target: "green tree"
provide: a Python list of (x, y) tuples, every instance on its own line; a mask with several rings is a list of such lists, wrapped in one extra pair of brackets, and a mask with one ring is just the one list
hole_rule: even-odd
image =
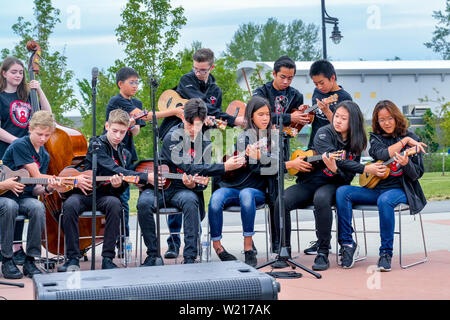
[(73, 71), (67, 69), (67, 58), (64, 54), (57, 51), (51, 52), (49, 43), (49, 39), (57, 23), (60, 23), (60, 10), (53, 7), (50, 0), (34, 0), (34, 14), (35, 22), (26, 21), (23, 17), (19, 17), (17, 22), (12, 27), (13, 32), (20, 38), (19, 43), (11, 50), (6, 48), (2, 50), (2, 60), (7, 56), (12, 55), (24, 61), (28, 61), (30, 55), (26, 48), (26, 42), (32, 39), (38, 42), (42, 51), (42, 56), (40, 62), (40, 70), (39, 74), (36, 78), (40, 81), (41, 86), (49, 101), (56, 119), (60, 124), (70, 124), (71, 122), (63, 116), (63, 112), (69, 111), (77, 107), (78, 102), (75, 97), (71, 82), (74, 75)]
[[(172, 8), (169, 0), (129, 0), (126, 5), (121, 14), (122, 20), (120, 25), (116, 29), (116, 35), (119, 43), (125, 46), (124, 50), (126, 54), (125, 62), (127, 66), (134, 68), (139, 74), (142, 80), (141, 90), (137, 94), (137, 98), (143, 102), (144, 107), (150, 109), (151, 103), (150, 86), (147, 80), (151, 75), (161, 79), (163, 75), (163, 71), (175, 65), (172, 55), (173, 47), (177, 44), (180, 34), (180, 29), (185, 25), (187, 20), (184, 16), (184, 9), (181, 7)], [(140, 158), (149, 158), (153, 153), (151, 124), (148, 124), (134, 140), (136, 148)], [(161, 85), (157, 92), (162, 92)]]
[(434, 52), (439, 53), (443, 59), (448, 60), (450, 59), (450, 44), (449, 40), (450, 32), (450, 0), (446, 0), (446, 8), (444, 12), (440, 11), (433, 11), (433, 16), (438, 22), (433, 33), (432, 41), (424, 43), (427, 48), (431, 48)]
[(254, 61), (273, 61), (283, 55), (289, 55), (293, 60), (298, 61), (317, 60), (321, 55), (320, 51), (317, 46), (319, 42), (319, 27), (313, 24), (305, 24), (302, 20), (297, 19), (288, 24), (281, 23), (275, 18), (269, 18), (265, 24), (258, 25), (253, 23), (243, 24), (239, 26), (227, 48), (225, 54), (239, 61), (247, 60)]
[(427, 110), (423, 117), (424, 122), (424, 126), (420, 128), (416, 128), (415, 132), (421, 139), (421, 141), (428, 145), (428, 151), (432, 153), (436, 152), (438, 150), (439, 144), (436, 142), (438, 138), (435, 130), (437, 121), (436, 117), (431, 110)]

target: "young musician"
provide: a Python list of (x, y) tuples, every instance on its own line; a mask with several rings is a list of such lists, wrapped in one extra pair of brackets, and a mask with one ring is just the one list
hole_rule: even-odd
[[(52, 177), (45, 175), (50, 159), (49, 155), (44, 146), (56, 127), (53, 116), (49, 111), (37, 111), (32, 117), (29, 123), (29, 135), (15, 140), (6, 150), (3, 159), (3, 164), (14, 171), (24, 168), (28, 171), (31, 177), (44, 177), (49, 178), (49, 184), (44, 187), (40, 185), (25, 186), (9, 179), (1, 183), (9, 191), (0, 197), (0, 223), (2, 239), (1, 251), (3, 256), (2, 271), (4, 277), (10, 279), (19, 279), (24, 275), (29, 277), (42, 273), (35, 264), (35, 258), (41, 256), (41, 236), (45, 222), (45, 206), (35, 197), (51, 193), (58, 184)], [(23, 274), (17, 267), (13, 259), (13, 240), (15, 219), (19, 213), (25, 215), (29, 220), (25, 261), (23, 265)]]
[[(28, 135), (28, 127), (32, 114), (32, 110), (29, 93), (30, 89), (36, 89), (39, 99), (41, 109), (51, 111), (50, 105), (46, 97), (37, 80), (32, 80), (27, 84), (24, 74), (26, 71), (22, 62), (18, 59), (14, 57), (6, 57), (0, 68), (0, 159), (2, 158), (8, 146), (15, 140), (24, 136)], [(25, 261), (26, 256), (21, 244), (14, 244), (14, 261), (19, 265), (23, 265)], [(14, 236), (14, 241), (20, 241), (22, 237), (24, 222), (21, 221), (16, 224), (16, 228)]]
[[(115, 244), (119, 234), (120, 222), (122, 215), (122, 208), (120, 196), (128, 187), (128, 183), (124, 182), (121, 176), (126, 175), (139, 176), (139, 183), (153, 183), (153, 174), (139, 173), (126, 169), (131, 160), (131, 153), (123, 146), (122, 142), (128, 131), (130, 119), (128, 113), (120, 109), (115, 109), (109, 114), (109, 118), (105, 125), (106, 133), (96, 139), (99, 146), (97, 152), (97, 176), (112, 176), (110, 182), (99, 185), (96, 190), (96, 209), (106, 215), (106, 222), (102, 252), (102, 269), (110, 269), (117, 268), (113, 261), (115, 254)], [(79, 230), (78, 226), (79, 214), (92, 209), (92, 195), (86, 193), (91, 191), (92, 187), (91, 177), (80, 175), (76, 181), (82, 192), (74, 193), (63, 202), (63, 225), (66, 245), (65, 249), (67, 260), (64, 265), (58, 268), (58, 272), (66, 272), (70, 267), (79, 268)], [(93, 141), (91, 141), (85, 160), (85, 170), (92, 170), (92, 164)]]
[[(337, 105), (332, 120), (332, 124), (320, 128), (314, 140), (314, 150), (322, 156), (323, 162), (319, 162), (311, 172), (299, 175), (296, 184), (285, 190), (284, 198), (285, 208), (285, 218), (286, 245), (289, 249), (291, 228), (290, 211), (313, 204), (316, 212), (316, 227), (318, 231), (318, 254), (312, 267), (313, 270), (322, 271), (328, 269), (329, 265), (328, 255), (331, 237), (332, 215), (332, 206), (335, 202), (335, 193), (337, 188), (342, 185), (349, 184), (352, 180), (356, 173), (375, 172), (379, 165), (374, 164), (366, 166), (359, 163), (361, 153), (365, 148), (367, 140), (364, 128), (364, 121), (363, 116), (357, 104), (350, 101), (344, 101)], [(338, 162), (329, 153), (345, 150), (345, 158)], [(279, 200), (275, 204), (276, 223), (278, 227), (274, 230), (279, 233)], [(278, 267), (284, 265), (280, 263)]]
[[(302, 105), (304, 101), (303, 96), (299, 91), (291, 86), (293, 80), (296, 73), (296, 66), (294, 61), (287, 56), (282, 56), (274, 62), (273, 76), (273, 80), (264, 84), (264, 85), (255, 89), (253, 95), (265, 98), (270, 104), (271, 117), (274, 124), (277, 124), (277, 113), (281, 113), (283, 126), (289, 126), (292, 122), (296, 123), (307, 124), (309, 120), (308, 116), (299, 112), (292, 112)], [(289, 158), (290, 154), (289, 139), (283, 136), (283, 146), (284, 144), (283, 157), (286, 162)], [(272, 232), (272, 251), (277, 253), (278, 241)], [(271, 207), (271, 231), (275, 228), (273, 217), (273, 207)], [(309, 165), (304, 163), (305, 170), (307, 170)]]
[[(243, 118), (229, 115), (222, 111), (222, 92), (211, 72), (214, 68), (214, 62), (215, 58), (212, 49), (203, 48), (196, 51), (193, 55), (193, 67), (192, 71), (182, 76), (175, 90), (184, 99), (200, 98), (206, 104), (207, 110), (207, 115), (214, 118), (220, 118), (226, 121), (228, 126), (243, 126)], [(168, 237), (167, 241), (168, 245), (168, 249), (164, 257), (167, 258), (177, 258), (181, 241), (179, 235), (176, 234)], [(164, 119), (160, 127), (159, 136), (162, 141), (169, 130), (180, 123), (183, 118), (169, 117)], [(169, 231), (178, 233), (181, 229), (182, 216), (178, 215), (173, 215), (168, 218)], [(210, 127), (213, 123), (207, 118), (205, 124)], [(176, 109), (182, 110), (182, 106)]]
[[(171, 173), (183, 173), (183, 180), (172, 180), (170, 185), (167, 189), (158, 193), (158, 199), (161, 208), (167, 205), (174, 206), (183, 212), (184, 226), (184, 240), (185, 244), (183, 254), (185, 264), (194, 263), (198, 253), (197, 243), (200, 221), (205, 215), (204, 208), (203, 191), (206, 185), (196, 183), (196, 177), (203, 176), (223, 175), (226, 171), (237, 169), (244, 164), (244, 158), (235, 156), (220, 164), (208, 164), (207, 154), (210, 150), (210, 143), (202, 138), (202, 130), (207, 114), (205, 103), (199, 98), (189, 99), (184, 106), (184, 113), (183, 122), (174, 128), (164, 137), (162, 148), (162, 156), (166, 161)], [(146, 188), (140, 195), (138, 201), (138, 219), (147, 249), (147, 256), (142, 266), (154, 266), (157, 258), (157, 244), (154, 214), (156, 209), (154, 205), (154, 188)]]
[[(374, 189), (352, 186), (344, 186), (339, 188), (336, 194), (339, 234), (339, 241), (343, 249), (342, 268), (352, 268), (357, 254), (357, 247), (352, 238), (353, 231), (351, 224), (353, 204), (377, 204), (379, 212), (381, 245), (379, 251), (378, 269), (382, 271), (390, 271), (393, 246), (395, 219), (394, 208), (401, 203), (408, 203), (412, 215), (420, 212), (426, 204), (426, 200), (419, 182), (424, 170), (422, 155), (425, 151), (426, 144), (420, 142), (418, 137), (407, 129), (407, 120), (395, 104), (388, 100), (381, 100), (374, 108), (372, 119), (372, 127), (373, 131), (370, 135), (370, 145), (369, 154), (375, 161), (379, 160), (386, 161), (393, 157), (396, 161), (389, 165), (389, 176), (377, 184)], [(416, 154), (410, 157), (404, 151), (412, 147), (416, 148)], [(387, 168), (383, 165), (378, 176), (383, 177)]]
[[(348, 100), (352, 100), (351, 95), (346, 91), (341, 86), (337, 84), (337, 76), (333, 65), (327, 60), (318, 60), (313, 63), (310, 68), (309, 74), (315, 86), (312, 98), (312, 105), (317, 104), (318, 108), (315, 111), (315, 116), (312, 125), (308, 149), (313, 149), (314, 145), (314, 139), (317, 132), (320, 128), (331, 123), (334, 111), (338, 103)], [(310, 246), (304, 250), (304, 253), (313, 255), (317, 253), (318, 245), (318, 241), (312, 241)], [(337, 93), (337, 101), (333, 103), (325, 103), (324, 100)], [(318, 237), (317, 232), (316, 235)]]

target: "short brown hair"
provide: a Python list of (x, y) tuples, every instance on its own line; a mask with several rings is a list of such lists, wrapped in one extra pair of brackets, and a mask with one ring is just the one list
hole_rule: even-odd
[(121, 124), (128, 127), (130, 119), (130, 118), (129, 114), (125, 111), (121, 109), (115, 109), (109, 113), (108, 123), (111, 125), (116, 123)]
[(209, 63), (211, 67), (214, 63), (214, 54), (212, 50), (207, 48), (203, 48), (198, 50), (193, 54), (193, 60), (197, 62), (209, 62)]
[(376, 105), (373, 112), (372, 119), (372, 125), (373, 133), (378, 134), (386, 134), (379, 124), (378, 117), (379, 112), (383, 109), (386, 109), (392, 116), (395, 120), (395, 129), (391, 136), (397, 137), (406, 135), (408, 125), (408, 121), (398, 108), (392, 101), (388, 100), (380, 100)]
[(46, 128), (46, 127), (50, 128), (53, 132), (56, 126), (55, 120), (53, 114), (49, 111), (45, 110), (41, 110), (36, 112), (32, 115), (29, 125), (30, 130), (31, 129), (35, 129), (37, 127), (41, 127)]

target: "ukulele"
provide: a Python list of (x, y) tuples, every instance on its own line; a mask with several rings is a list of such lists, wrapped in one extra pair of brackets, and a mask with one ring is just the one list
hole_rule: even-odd
[[(318, 107), (317, 103), (310, 107), (306, 106), (308, 105), (303, 105), (301, 106), (297, 109), (291, 113), (295, 113), (299, 112), (303, 114), (307, 114), (309, 115), (309, 119), (308, 123), (311, 124), (314, 119), (314, 112)], [(283, 127), (283, 132), (288, 135), (294, 137), (296, 137), (300, 131), (301, 131), (304, 126), (304, 124), (297, 123), (291, 122), (292, 123), (288, 126)], [(327, 104), (337, 102), (338, 98), (338, 94), (334, 94), (330, 96), (321, 101)]]
[[(182, 180), (184, 174), (178, 173), (171, 173), (169, 167), (164, 164), (158, 166), (159, 175), (167, 179), (162, 187), (165, 191), (171, 184), (171, 180)], [(148, 174), (153, 174), (154, 170), (154, 164), (153, 160), (141, 160), (137, 165), (135, 169), (136, 172), (142, 172)], [(207, 186), (209, 182), (209, 177), (197, 176), (192, 175), (192, 177), (196, 183)]]
[[(92, 177), (92, 170), (80, 171), (74, 168), (70, 167), (66, 167), (59, 173), (58, 177), (71, 179), (73, 182), (73, 184), (68, 186), (63, 190), (59, 191), (60, 195), (66, 193), (74, 189), (77, 185), (77, 179), (76, 177), (83, 174)], [(138, 184), (139, 180), (139, 176), (119, 176), (123, 181), (134, 184)], [(112, 176), (96, 176), (96, 182), (108, 182), (111, 180)], [(65, 199), (69, 195), (64, 195)], [(90, 193), (86, 194), (90, 196)]]
[[(184, 99), (174, 90), (166, 90), (160, 95), (158, 102), (158, 110), (163, 111), (180, 107), (184, 106), (188, 99)], [(227, 125), (226, 121), (219, 119), (212, 118), (211, 116), (207, 116), (219, 130), (225, 130)]]
[[(40, 178), (30, 177), (29, 171), (25, 169), (20, 169), (16, 171), (11, 170), (11, 169), (4, 165), (0, 165), (0, 181), (4, 181), (8, 179), (14, 177), (18, 178), (14, 181), (24, 184), (38, 184), (45, 185), (49, 184), (49, 178)], [(65, 178), (61, 177), (57, 177), (55, 181), (60, 181), (63, 185), (56, 187), (58, 192), (66, 190), (68, 188), (73, 188), (74, 183), (74, 179), (69, 177)], [(0, 195), (2, 195), (10, 190), (0, 190)]]
[[(386, 179), (388, 177), (390, 173), (390, 169), (388, 165), (394, 162), (394, 157), (393, 157), (388, 160), (384, 162), (381, 160), (376, 161), (375, 163), (381, 163), (386, 166), (387, 166), (386, 172), (384, 176), (380, 177), (367, 173), (360, 174), (359, 179), (360, 186), (372, 189), (382, 180)], [(417, 147), (413, 147), (406, 150), (402, 153), (401, 154), (402, 156), (406, 154), (409, 156), (413, 155), (419, 152)], [(371, 163), (366, 164), (367, 165)]]
[[(310, 150), (304, 151), (300, 149), (298, 149), (292, 153), (291, 158), (290, 160), (294, 160), (299, 157), (304, 157), (303, 161), (305, 161), (311, 163), (315, 162), (322, 161), (322, 155), (317, 155), (315, 151), (314, 150)], [(340, 150), (335, 152), (329, 153), (327, 153), (327, 156), (336, 160), (336, 161), (340, 161), (345, 159), (345, 152), (344, 150)], [(297, 170), (292, 168), (288, 170), (289, 174), (293, 176), (301, 172)]]
[[(226, 182), (235, 182), (236, 178), (243, 169), (247, 166), (248, 162), (247, 160), (246, 163), (241, 167), (235, 170), (230, 171), (226, 172), (221, 176), (221, 180), (225, 181)], [(267, 149), (267, 137), (265, 137), (252, 144), (255, 148), (262, 149)], [(246, 154), (246, 150), (239, 152), (237, 149), (231, 156), (229, 155), (225, 155), (223, 159), (224, 164), (230, 157), (234, 156), (244, 156), (247, 158)], [(250, 173), (241, 181), (245, 181), (247, 178), (251, 173)], [(260, 149), (258, 153), (261, 153)]]

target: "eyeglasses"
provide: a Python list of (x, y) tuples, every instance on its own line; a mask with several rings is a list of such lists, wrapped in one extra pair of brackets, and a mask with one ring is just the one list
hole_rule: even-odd
[(129, 81), (128, 83), (133, 86), (138, 86), (139, 85), (139, 81)]
[(383, 124), (387, 122), (393, 122), (395, 119), (392, 117), (390, 117), (386, 119), (378, 119), (379, 124)]
[(198, 69), (194, 67), (192, 70), (193, 70), (193, 72), (197, 74), (197, 73), (201, 75), (206, 75), (211, 69), (211, 67), (207, 69)]

